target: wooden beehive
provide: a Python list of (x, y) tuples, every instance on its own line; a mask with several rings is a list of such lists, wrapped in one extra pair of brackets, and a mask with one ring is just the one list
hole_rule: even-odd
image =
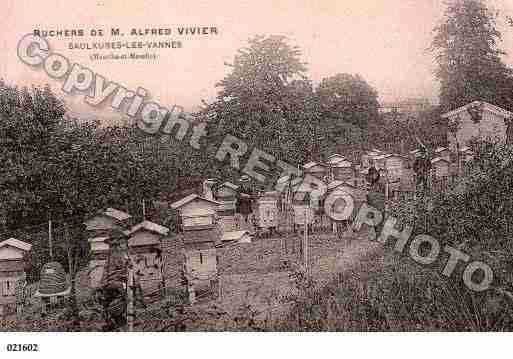
[(164, 283), (163, 272), (162, 239), (168, 235), (170, 229), (149, 221), (144, 221), (132, 228), (129, 232), (128, 246), (130, 259), (134, 266), (134, 279), (139, 282), (142, 288), (143, 294), (148, 294), (153, 293), (161, 287)]
[(0, 242), (0, 316), (10, 313), (13, 310), (16, 303), (16, 292), (17, 286), (21, 285), (26, 279), (25, 266), (26, 268), (26, 255), (30, 252), (32, 245), (13, 238), (11, 238), (4, 241)]
[(292, 205), (294, 216), (294, 225), (303, 225), (307, 224), (308, 225), (313, 223), (315, 214), (313, 209), (310, 204), (310, 194), (307, 192), (303, 192), (297, 191), (293, 193)]
[(236, 185), (230, 182), (224, 182), (221, 186), (217, 188), (215, 195), (215, 200), (220, 203), (220, 204), (217, 210), (220, 216), (231, 216), (235, 214), (236, 210), (237, 197), (238, 193), (239, 186)]
[(212, 247), (220, 241), (221, 231), (217, 223), (217, 210), (220, 204), (219, 202), (203, 198), (197, 195), (192, 194), (172, 204), (171, 207), (179, 212), (184, 239), (184, 244), (185, 248), (199, 248)]
[(278, 224), (278, 193), (273, 191), (274, 192), (265, 192), (264, 195), (257, 200), (257, 226), (261, 228), (277, 228)]
[(345, 181), (353, 177), (355, 173), (352, 162), (344, 158), (341, 159), (337, 157), (332, 158), (329, 164), (332, 172), (332, 180), (341, 180)]
[(319, 179), (323, 180), (328, 173), (328, 168), (326, 165), (317, 163), (318, 162), (309, 162), (304, 165), (303, 166), (303, 170), (304, 174), (312, 175), (313, 176)]
[(129, 222), (131, 217), (128, 213), (115, 209), (111, 208), (107, 208), (106, 210), (98, 213), (87, 218), (84, 222), (86, 227), (86, 231), (93, 233), (97, 236), (115, 229), (120, 230), (125, 230), (129, 226)]
[(215, 218), (219, 207), (222, 203), (212, 200), (206, 199), (194, 194), (193, 194), (171, 204), (171, 208), (179, 211), (183, 230), (191, 230), (199, 228), (211, 227), (215, 226)]
[(449, 177), (450, 173), (449, 172), (450, 162), (444, 158), (440, 157), (439, 157), (432, 159), (432, 170), (435, 178), (445, 178)]

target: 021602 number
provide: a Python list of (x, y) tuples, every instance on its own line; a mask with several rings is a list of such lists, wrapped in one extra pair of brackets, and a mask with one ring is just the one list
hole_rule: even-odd
[(38, 344), (7, 344), (7, 351), (10, 352), (34, 352), (39, 351), (39, 349)]

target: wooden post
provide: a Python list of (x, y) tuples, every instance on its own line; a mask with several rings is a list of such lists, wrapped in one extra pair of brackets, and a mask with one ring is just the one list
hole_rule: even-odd
[(48, 221), (48, 229), (49, 247), (49, 254), (51, 261), (53, 258), (53, 247), (52, 230), (52, 222), (50, 218)]
[[(308, 269), (308, 228), (307, 213), (307, 209), (305, 209), (304, 226), (304, 251), (303, 249), (304, 256), (305, 270), (307, 273)], [(308, 207), (308, 211), (310, 209), (309, 205)]]
[(384, 206), (385, 214), (387, 213), (388, 209), (389, 190), (389, 180), (388, 171), (386, 167), (385, 168), (385, 199)]
[(133, 331), (134, 323), (134, 295), (133, 291), (134, 285), (134, 280), (133, 269), (131, 265), (129, 264), (128, 272), (127, 287), (127, 319), (128, 331)]

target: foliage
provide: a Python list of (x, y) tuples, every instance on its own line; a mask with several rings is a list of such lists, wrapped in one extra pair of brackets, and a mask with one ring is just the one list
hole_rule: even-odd
[(448, 4), (444, 19), (434, 30), (435, 35), (432, 42), (431, 47), (437, 65), (436, 76), (441, 81), (440, 103), (443, 110), (451, 110), (476, 100), (487, 101), (507, 109), (512, 109), (512, 100), (511, 89), (513, 85), (512, 71), (502, 61), (501, 57), (505, 53), (498, 47), (501, 40), (501, 34), (496, 28), (497, 13), (488, 8), (483, 0), (454, 0)]
[(378, 259), (373, 256), (363, 259), (359, 267), (344, 273), (323, 287), (305, 295), (302, 301), (298, 302), (287, 316), (276, 323), (275, 330), (336, 331), (478, 331), (494, 331), (511, 330), (513, 323), (511, 316), (513, 302), (511, 298), (501, 293), (490, 291), (480, 294), (474, 293), (466, 289), (462, 283), (441, 278), (432, 269), (419, 267), (408, 259), (398, 258), (394, 252)]
[(374, 121), (378, 118), (378, 107), (379, 107), (377, 91), (372, 88), (360, 75), (342, 74), (338, 74), (323, 79), (316, 90), (316, 93), (323, 108), (323, 117), (334, 118), (340, 121), (355, 125), (362, 129), (367, 129), (369, 122)]

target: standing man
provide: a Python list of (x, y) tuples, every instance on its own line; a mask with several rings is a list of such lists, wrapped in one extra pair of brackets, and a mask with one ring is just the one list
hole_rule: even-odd
[(250, 180), (247, 175), (243, 175), (239, 180), (240, 184), (237, 202), (237, 211), (242, 217), (245, 223), (245, 227), (249, 229), (249, 222), (248, 220), (249, 216), (252, 212), (252, 205), (254, 193), (251, 187)]
[(25, 278), (18, 280), (16, 287), (16, 309), (18, 318), (20, 318), (23, 313), (24, 307), (26, 303), (26, 289), (27, 283)]
[(431, 162), (427, 154), (425, 147), (421, 147), (419, 157), (415, 161), (413, 165), (413, 169), (417, 177), (417, 181), (416, 182), (417, 188), (420, 187), (423, 194), (427, 193), (429, 175), (431, 168)]

